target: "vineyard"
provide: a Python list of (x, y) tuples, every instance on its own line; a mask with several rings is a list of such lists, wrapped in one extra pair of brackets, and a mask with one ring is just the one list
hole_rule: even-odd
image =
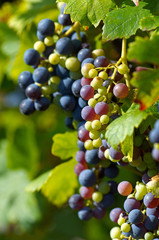
[(33, 239), (46, 240), (112, 240), (159, 240), (159, 80), (159, 52), (158, 48), (159, 38), (159, 2), (155, 0), (88, 0), (57, 0), (27, 0), (19, 1), (14, 1), (1, 1), (0, 6), (0, 64), (1, 68), (0, 81), (1, 88), (0, 97), (0, 239), (5, 240)]

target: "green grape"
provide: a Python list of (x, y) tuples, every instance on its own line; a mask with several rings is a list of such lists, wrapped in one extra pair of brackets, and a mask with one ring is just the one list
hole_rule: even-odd
[(94, 140), (93, 141), (93, 147), (98, 148), (102, 145), (102, 141), (101, 138), (99, 138)]
[(105, 158), (108, 159), (110, 158), (109, 153), (109, 149), (106, 149), (104, 153)]
[(87, 140), (84, 142), (84, 146), (86, 150), (92, 150), (93, 148), (93, 141), (91, 140)]
[(92, 51), (92, 55), (94, 59), (98, 57), (99, 56), (105, 56), (104, 50), (102, 49), (96, 49)]
[(81, 71), (77, 71), (77, 72), (70, 71), (69, 76), (70, 74), (70, 77), (74, 80), (80, 79), (82, 76)]
[(40, 53), (44, 52), (45, 50), (45, 46), (43, 42), (41, 41), (37, 41), (36, 43), (35, 41), (34, 48), (34, 49), (38, 51)]
[(126, 64), (122, 64), (118, 66), (118, 72), (123, 75), (129, 72), (129, 69), (127, 65)]
[(135, 189), (136, 189), (135, 198), (138, 200), (142, 200), (145, 195), (147, 194), (147, 190), (146, 186), (142, 183), (137, 183)]
[(52, 84), (44, 86), (41, 87), (42, 90), (42, 94), (46, 96), (47, 95), (53, 94), (52, 93), (57, 91), (58, 87), (57, 84), (53, 83)]
[(147, 164), (146, 166), (145, 162), (141, 161), (143, 162), (137, 167), (137, 171), (138, 170), (142, 172), (144, 172), (147, 168)]
[(155, 178), (157, 177), (152, 177), (151, 181), (150, 181), (146, 184), (147, 190), (153, 192), (154, 195), (155, 193), (156, 197), (158, 197), (159, 199), (159, 183), (158, 179)]
[(86, 63), (82, 66), (81, 71), (82, 75), (86, 78), (89, 78), (89, 71), (94, 68), (95, 68), (93, 64), (89, 63)]
[[(102, 182), (98, 185), (98, 189), (101, 193), (106, 194), (110, 191), (110, 187), (108, 183), (109, 182), (102, 181), (104, 182)], [(107, 162), (109, 161), (105, 161), (103, 162)]]
[(99, 90), (97, 89), (103, 85), (103, 81), (102, 78), (98, 77), (96, 77), (92, 80), (90, 85), (96, 90)]
[(137, 135), (136, 137), (135, 135), (134, 141), (134, 145), (137, 147), (141, 146), (143, 142), (144, 137), (141, 135)]
[(100, 118), (100, 122), (104, 125), (109, 123), (109, 119), (110, 120), (108, 115), (102, 115)]
[(146, 234), (145, 232), (144, 239), (147, 240), (151, 240), (155, 237), (154, 236), (152, 232), (147, 232)]
[(102, 78), (104, 80), (106, 80), (108, 77), (108, 75), (106, 71), (101, 71), (98, 76)]
[(46, 46), (52, 46), (54, 43), (53, 38), (51, 36), (47, 36), (46, 38), (45, 36), (44, 42)]
[(89, 72), (89, 76), (90, 78), (94, 78), (94, 77), (98, 76), (98, 71), (95, 69), (91, 69)]
[(65, 64), (67, 57), (66, 56), (62, 56), (61, 55), (59, 64), (64, 68), (66, 67)]
[(57, 76), (54, 76), (50, 78), (50, 82), (54, 83), (58, 85), (60, 82), (61, 80), (62, 79)]
[(97, 202), (101, 202), (103, 198), (103, 194), (100, 192), (94, 192), (92, 195), (92, 200)]
[(92, 122), (91, 121), (87, 121), (85, 124), (85, 129), (89, 131), (93, 130), (92, 127)]
[(123, 223), (121, 226), (121, 231), (125, 232), (129, 232), (131, 229), (130, 224), (126, 223)]
[(98, 93), (101, 95), (106, 95), (107, 91), (107, 89), (103, 86), (102, 86), (98, 88)]
[(99, 138), (100, 136), (100, 135), (99, 131), (93, 130), (89, 132), (89, 137), (94, 140)]
[(142, 158), (140, 157), (136, 159), (132, 159), (134, 160), (129, 163), (129, 164), (134, 167), (136, 167), (140, 166), (142, 162)]
[(101, 122), (98, 120), (93, 120), (92, 123), (92, 129), (97, 130), (99, 130), (101, 127)]
[(80, 67), (80, 63), (78, 59), (75, 57), (71, 57), (67, 58), (67, 59), (65, 63), (66, 68), (69, 70), (74, 72), (79, 71)]
[(88, 101), (88, 105), (94, 108), (97, 103), (97, 100), (93, 98), (90, 98)]
[(154, 176), (158, 173), (157, 169), (149, 169), (147, 173), (148, 173), (148, 175), (150, 178)]
[(57, 65), (60, 61), (60, 55), (56, 53), (51, 53), (53, 54), (50, 54), (49, 58), (49, 62), (53, 65)]
[(120, 226), (125, 223), (125, 218), (120, 215), (117, 222), (119, 226), (120, 224)]

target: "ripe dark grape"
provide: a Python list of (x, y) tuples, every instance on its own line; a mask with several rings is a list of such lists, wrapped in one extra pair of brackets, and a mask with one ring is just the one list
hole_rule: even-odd
[(150, 215), (146, 217), (144, 221), (144, 225), (147, 230), (149, 231), (153, 231), (157, 229), (158, 227), (158, 221), (157, 217), (153, 215)]
[(87, 221), (92, 218), (93, 214), (93, 213), (90, 207), (86, 207), (82, 208), (82, 209), (78, 211), (78, 217), (82, 220)]
[(134, 209), (140, 209), (140, 205), (141, 205), (139, 201), (138, 201), (134, 198), (127, 198), (124, 203), (124, 207), (125, 211), (129, 213), (131, 211)]
[(72, 85), (72, 92), (74, 96), (79, 97), (80, 97), (80, 91), (82, 86), (81, 85), (81, 79), (77, 79), (79, 80), (74, 81)]
[(63, 55), (67, 55), (71, 53), (73, 49), (72, 41), (67, 37), (66, 37), (59, 39), (56, 43), (56, 50), (59, 54)]
[(32, 77), (32, 73), (28, 71), (25, 71), (21, 73), (18, 78), (18, 81), (20, 88), (25, 89), (26, 89), (26, 87), (34, 82)]
[(118, 98), (123, 98), (127, 97), (127, 96), (129, 92), (128, 87), (123, 83), (118, 83), (118, 85), (117, 83), (113, 89), (113, 94)]
[(96, 58), (94, 62), (94, 65), (96, 68), (101, 67), (107, 67), (109, 63), (108, 59), (104, 56), (100, 56)]
[(34, 49), (28, 49), (24, 54), (24, 62), (28, 65), (35, 66), (39, 64), (40, 58), (40, 54)]
[(114, 203), (114, 198), (112, 194), (108, 193), (108, 194), (103, 195), (103, 199), (99, 204), (99, 206), (103, 208), (107, 208), (111, 207)]
[(143, 201), (145, 206), (149, 208), (154, 208), (158, 206), (159, 200), (159, 199), (155, 197), (152, 193), (147, 193), (144, 197)]
[(56, 68), (56, 75), (60, 77), (61, 78), (65, 78), (69, 77), (69, 71), (61, 66), (59, 63)]
[(109, 150), (109, 154), (111, 158), (117, 160), (121, 160), (124, 156), (122, 152), (117, 151), (111, 147)]
[(107, 168), (105, 170), (105, 176), (107, 176), (109, 178), (114, 178), (118, 176), (119, 170), (117, 166), (113, 164), (112, 164)]
[(61, 25), (66, 26), (73, 24), (72, 23), (70, 16), (70, 14), (60, 14), (58, 17), (58, 21)]
[(79, 178), (79, 183), (84, 186), (89, 187), (90, 187), (94, 185), (96, 181), (96, 177), (94, 172), (92, 170), (88, 169), (84, 170), (80, 173)]
[(85, 100), (88, 100), (94, 96), (94, 90), (92, 86), (88, 85), (86, 85), (82, 86), (82, 88), (80, 89), (80, 93), (81, 97)]
[(81, 68), (85, 63), (89, 63), (94, 64), (94, 59), (92, 58), (87, 58), (83, 60), (81, 64)]
[(52, 36), (54, 34), (55, 26), (53, 21), (47, 18), (42, 20), (38, 23), (38, 24), (37, 28), (40, 33), (47, 36)]
[(42, 111), (46, 110), (49, 106), (50, 104), (50, 100), (46, 97), (41, 97), (41, 98), (35, 101), (34, 105), (36, 110), (38, 111)]
[(66, 117), (65, 119), (65, 123), (66, 127), (68, 127), (70, 129), (74, 129), (73, 124), (73, 118), (69, 117)]
[(79, 141), (80, 139), (83, 143), (84, 142), (89, 139), (90, 139), (89, 135), (89, 131), (88, 131), (84, 128), (82, 128), (78, 130), (78, 135)]
[(85, 143), (79, 140), (77, 141), (77, 145), (79, 149), (80, 150), (84, 151), (85, 149), (84, 144)]
[(60, 100), (60, 105), (62, 108), (63, 109), (67, 111), (73, 111), (76, 105), (76, 101), (74, 97), (70, 95), (65, 95), (61, 97)]
[(69, 77), (65, 78), (61, 79), (61, 80), (58, 87), (59, 92), (66, 95), (67, 94), (72, 94), (72, 90), (71, 87), (72, 89), (73, 80), (70, 78)]
[(41, 97), (41, 93), (42, 93), (41, 89), (38, 85), (34, 84), (30, 84), (26, 89), (25, 92), (26, 96), (34, 100), (37, 99), (39, 99)]
[(81, 116), (81, 112), (82, 108), (78, 105), (77, 104), (73, 112), (72, 113), (72, 117), (77, 121), (82, 121), (83, 120)]
[(78, 210), (83, 208), (84, 204), (84, 200), (79, 194), (76, 194), (72, 195), (69, 199), (69, 206), (74, 209)]
[(145, 234), (146, 230), (143, 224), (144, 223), (140, 223), (138, 224), (132, 224), (131, 228), (132, 232), (132, 236), (134, 239), (138, 239), (143, 238), (144, 234)]
[(86, 163), (85, 156), (85, 152), (83, 151), (77, 151), (75, 157), (76, 161), (80, 163)]
[(32, 114), (35, 110), (34, 103), (32, 100), (28, 99), (24, 99), (20, 104), (20, 110), (22, 114), (28, 115)]
[(116, 223), (117, 223), (119, 216), (123, 211), (121, 208), (115, 208), (113, 209), (112, 209), (110, 213), (110, 217), (111, 221), (115, 222)]
[(95, 110), (96, 114), (101, 115), (99, 116), (106, 115), (109, 111), (109, 107), (107, 103), (103, 102), (98, 102), (95, 106)]
[(92, 54), (90, 50), (86, 48), (85, 49), (81, 49), (78, 53), (77, 57), (80, 62), (81, 62), (85, 59), (87, 58), (91, 58), (92, 56)]
[(79, 163), (75, 165), (74, 171), (77, 176), (79, 176), (79, 175), (83, 170), (88, 168), (86, 164)]
[[(87, 40), (85, 32), (80, 32), (80, 33), (81, 40), (84, 44)], [(77, 33), (76, 32), (72, 35), (71, 40), (75, 40), (78, 39)]]
[(78, 99), (78, 104), (80, 108), (83, 108), (88, 105), (88, 102), (80, 97)]
[(133, 210), (129, 212), (129, 217), (128, 218), (130, 223), (137, 224), (141, 222), (142, 222), (143, 218), (143, 216), (142, 212), (138, 209), (133, 209)]
[(38, 83), (45, 83), (49, 80), (50, 76), (49, 72), (48, 72), (47, 68), (43, 67), (38, 67), (38, 68), (34, 70), (33, 76), (33, 80)]
[(95, 164), (99, 163), (100, 159), (98, 157), (98, 149), (93, 149), (91, 150), (87, 150), (85, 154), (85, 158), (87, 163), (91, 164)]
[(86, 121), (91, 121), (95, 119), (96, 115), (96, 114), (94, 110), (95, 109), (89, 106), (87, 106), (83, 108), (81, 112), (81, 114), (82, 118)]
[(102, 219), (105, 215), (106, 214), (106, 210), (104, 208), (97, 206), (93, 209), (93, 216), (97, 219)]

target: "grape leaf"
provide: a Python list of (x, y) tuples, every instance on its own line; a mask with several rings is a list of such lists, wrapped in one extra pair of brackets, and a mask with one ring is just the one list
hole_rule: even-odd
[(76, 161), (74, 160), (70, 160), (55, 167), (49, 175), (49, 176), (46, 182), (43, 184), (42, 189), (42, 193), (54, 204), (59, 207), (63, 205), (72, 194), (74, 193), (75, 189), (78, 185), (77, 177), (76, 176), (74, 172), (74, 167), (76, 163)]
[(26, 188), (27, 193), (28, 192), (31, 192), (40, 191), (43, 185), (47, 180), (51, 172), (51, 171), (52, 170), (48, 171), (42, 174), (31, 182)]
[(81, 23), (82, 25), (86, 26), (90, 26), (93, 24), (96, 28), (102, 19), (103, 21), (107, 12), (108, 13), (111, 7), (112, 9), (115, 5), (112, 0), (101, 1), (97, 0), (86, 0), (88, 1), (82, 0), (75, 0), (77, 1), (71, 0), (58, 0), (59, 2), (63, 2), (67, 3), (66, 7), (65, 12), (71, 14), (71, 18), (74, 22), (77, 21)]
[(77, 132), (75, 131), (73, 132), (66, 132), (62, 134), (57, 134), (53, 136), (52, 154), (59, 157), (64, 160), (70, 158), (70, 157), (74, 157), (76, 152), (78, 151), (77, 142)]
[(148, 16), (150, 17), (145, 17), (142, 19), (141, 19), (140, 23), (140, 27), (143, 31), (157, 29), (155, 28), (159, 27), (159, 17), (157, 16)]
[(125, 114), (120, 117), (116, 119), (112, 122), (110, 124), (107, 128), (106, 135), (106, 139), (107, 139), (109, 144), (114, 148), (117, 148), (118, 145), (124, 142), (127, 137), (128, 136), (132, 136), (133, 132), (134, 132), (134, 128), (137, 128), (143, 120), (147, 118), (149, 114), (145, 111), (141, 111), (137, 109), (127, 111)]
[(128, 52), (127, 56), (129, 61), (135, 61), (143, 63), (146, 63), (159, 64), (159, 50), (158, 46), (159, 38), (159, 34), (156, 34), (156, 33), (152, 35), (150, 39), (148, 39), (140, 37), (136, 37), (135, 41), (129, 44)]
[(159, 99), (159, 70), (146, 70), (148, 71), (134, 72), (131, 82), (132, 85), (138, 88), (137, 100), (142, 103), (145, 107), (143, 108), (145, 108), (149, 107)]
[(124, 8), (120, 8), (112, 11), (107, 14), (105, 20), (104, 19), (103, 36), (103, 40), (113, 40), (117, 38), (124, 38), (122, 37), (128, 38), (132, 35), (134, 35), (139, 28), (140, 26), (140, 20), (144, 17), (150, 16), (151, 14), (149, 9), (144, 8), (146, 5), (147, 4), (143, 2), (142, 1), (138, 7), (134, 6), (125, 6)]
[(121, 144), (121, 148), (122, 152), (125, 156), (129, 156), (128, 157), (129, 162), (131, 162), (133, 157), (133, 133), (131, 136), (127, 135), (125, 139)]

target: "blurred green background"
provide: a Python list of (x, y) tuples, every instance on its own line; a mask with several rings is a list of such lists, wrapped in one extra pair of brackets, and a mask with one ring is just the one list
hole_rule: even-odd
[[(52, 136), (57, 133), (62, 133), (66, 131), (64, 124), (64, 114), (59, 107), (53, 105), (45, 112), (36, 113), (29, 117), (21, 115), (18, 108), (19, 103), (24, 97), (24, 93), (18, 88), (17, 83), (18, 75), (25, 70), (32, 70), (23, 61), (23, 55), (26, 49), (31, 48), (36, 40), (36, 25), (42, 19), (46, 17), (56, 21), (59, 13), (53, 0), (36, 0), (4, 1), (1, 0), (0, 5), (0, 240), (10, 239), (37, 240), (99, 240), (110, 239), (109, 235), (109, 231), (113, 224), (109, 221), (108, 213), (104, 220), (99, 221), (94, 219), (84, 223), (79, 220), (76, 213), (69, 208), (67, 203), (60, 209), (54, 206), (40, 193), (33, 194), (25, 192), (26, 187), (30, 181), (60, 163), (61, 160), (51, 154)], [(117, 196), (116, 205), (120, 205), (123, 199)], [(133, 175), (128, 173), (129, 179), (133, 179)], [(123, 175), (122, 171), (119, 178)]]

